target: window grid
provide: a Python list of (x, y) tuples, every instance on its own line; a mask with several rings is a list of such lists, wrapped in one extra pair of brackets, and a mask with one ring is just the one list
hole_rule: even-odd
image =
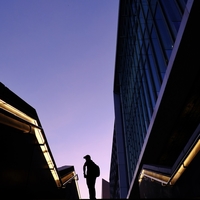
[[(183, 12), (183, 8), (185, 5), (185, 1), (181, 0), (177, 1), (176, 5), (171, 5), (166, 6), (166, 1), (151, 0), (131, 0), (132, 6), (127, 8), (124, 15), (129, 15), (129, 17), (124, 17), (124, 23), (121, 32), (122, 39), (121, 40), (121, 45), (122, 45), (120, 66), (121, 72), (119, 75), (121, 100), (123, 112), (123, 123), (125, 140), (127, 144), (127, 149), (128, 155), (127, 155), (129, 171), (129, 177), (132, 177), (146, 134), (160, 90), (162, 82), (173, 47), (174, 42)], [(174, 12), (173, 19), (170, 19), (167, 12), (170, 12), (170, 6), (174, 6)]]

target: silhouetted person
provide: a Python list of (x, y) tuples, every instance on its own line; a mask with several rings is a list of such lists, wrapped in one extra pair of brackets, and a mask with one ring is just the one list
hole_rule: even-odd
[(95, 174), (94, 163), (91, 159), (90, 155), (85, 155), (87, 156), (82, 157), (86, 160), (83, 166), (83, 170), (84, 178), (86, 178), (86, 182), (88, 187), (89, 193), (90, 200), (91, 199), (96, 199), (96, 194), (95, 185), (97, 176)]

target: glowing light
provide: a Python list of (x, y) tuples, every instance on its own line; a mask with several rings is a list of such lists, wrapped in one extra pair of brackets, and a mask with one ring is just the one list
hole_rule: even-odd
[(142, 181), (143, 177), (147, 177), (151, 179), (155, 180), (162, 183), (163, 184), (167, 184), (174, 185), (179, 178), (180, 178), (183, 173), (187, 168), (191, 162), (195, 157), (200, 150), (200, 141), (199, 138), (195, 145), (190, 152), (183, 162), (180, 166), (178, 170), (176, 171), (174, 175), (170, 176), (163, 175), (156, 172), (154, 172), (150, 170), (142, 169), (142, 171), (139, 177), (139, 184)]
[(28, 124), (23, 124), (23, 127), (21, 124), (24, 122), (20, 122), (16, 120), (10, 119), (10, 117), (7, 117), (3, 115), (1, 115), (1, 122), (5, 123), (5, 124), (9, 125), (14, 123), (14, 127), (24, 131), (27, 133), (35, 134), (36, 137), (42, 151), (50, 170), (53, 177), (56, 183), (57, 187), (61, 187), (62, 186), (61, 181), (56, 170), (54, 163), (48, 148), (45, 142), (45, 139), (41, 131), (41, 127), (39, 127), (37, 121), (19, 110), (8, 104), (2, 100), (0, 98), (0, 108), (22, 120), (25, 122), (28, 122)]
[(189, 154), (186, 158), (183, 163), (178, 170), (174, 176), (173, 175), (171, 182), (170, 180), (170, 185), (174, 185), (175, 183), (183, 173), (186, 169), (197, 154), (199, 152), (200, 148), (200, 141), (199, 139)]
[(170, 178), (171, 177), (169, 177), (165, 175), (160, 174), (149, 170), (143, 169), (141, 175), (140, 174), (140, 178), (139, 182), (141, 182), (143, 177), (147, 177), (154, 180), (161, 182), (163, 184), (167, 184)]
[(1, 108), (14, 115), (30, 123), (34, 123), (34, 119), (33, 119), (24, 113), (12, 106), (8, 104), (2, 100), (0, 98), (0, 108)]

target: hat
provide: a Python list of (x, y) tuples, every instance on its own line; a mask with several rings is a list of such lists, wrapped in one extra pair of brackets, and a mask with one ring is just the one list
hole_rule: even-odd
[(82, 158), (89, 159), (91, 158), (90, 155), (86, 155)]

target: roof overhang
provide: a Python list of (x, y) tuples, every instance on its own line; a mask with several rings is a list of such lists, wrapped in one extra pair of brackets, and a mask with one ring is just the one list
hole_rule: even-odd
[(3, 188), (2, 194), (4, 193), (8, 197), (15, 195), (15, 197), (28, 198), (53, 198), (60, 199), (58, 198), (68, 197), (67, 189), (69, 183), (72, 191), (68, 194), (75, 196), (78, 200), (80, 198), (80, 194), (77, 182), (78, 178), (73, 166), (67, 167), (62, 167), (58, 169), (55, 162), (42, 127), (36, 112), (34, 108), (33, 108), (11, 91), (0, 82), (0, 120), (1, 140), (2, 144), (0, 148), (2, 163), (0, 170), (0, 174), (1, 180), (0, 187)]

